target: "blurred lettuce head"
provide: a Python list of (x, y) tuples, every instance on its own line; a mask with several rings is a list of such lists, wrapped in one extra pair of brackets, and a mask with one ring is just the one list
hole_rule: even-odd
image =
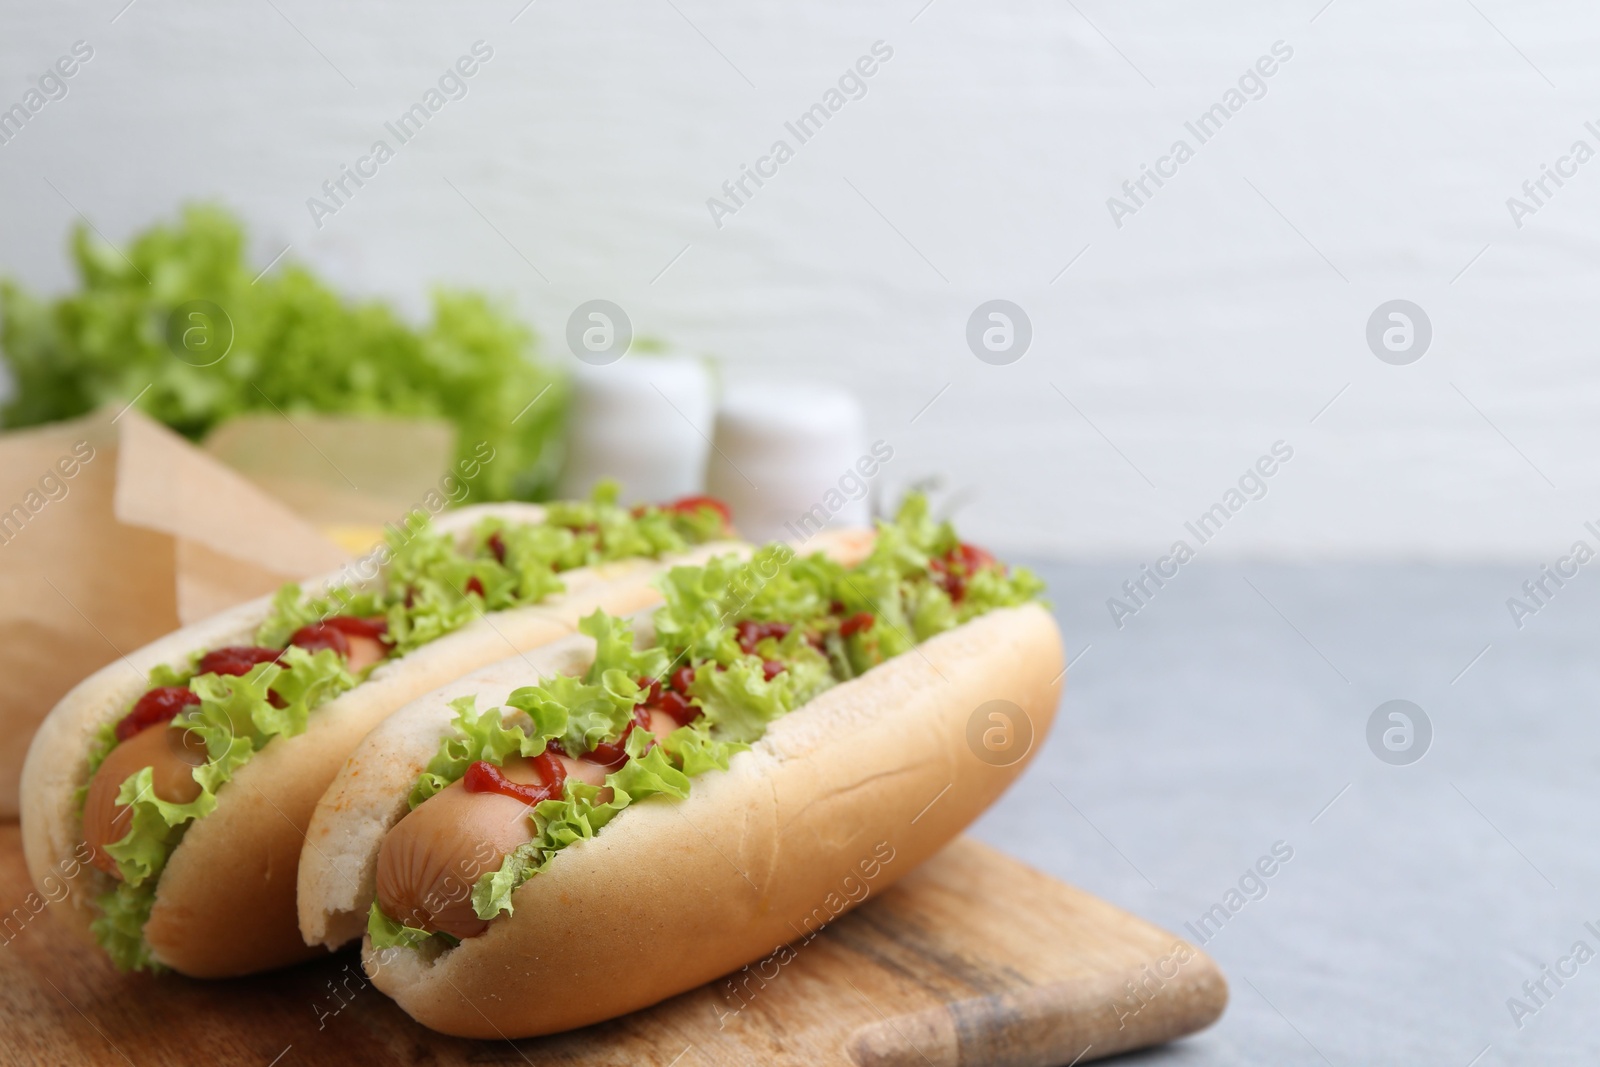
[(456, 426), (458, 456), (468, 458), (480, 441), (495, 448), (497, 461), (483, 466), (472, 487), (475, 500), (547, 497), (559, 471), (568, 391), (564, 379), (538, 355), (536, 336), (503, 306), (476, 292), (435, 289), (429, 321), (413, 326), (382, 301), (345, 299), (305, 267), (285, 261), (266, 273), (245, 261), (245, 231), (234, 215), (214, 205), (190, 205), (174, 225), (157, 224), (131, 240), (126, 255), (77, 226), (69, 244), (79, 281), (78, 291), (54, 300), (38, 298), (10, 279), (0, 282), (0, 353), (14, 381), (15, 393), (0, 415), (7, 428), (71, 419), (109, 402), (126, 403), (139, 396), (140, 410), (195, 440), (234, 414), (257, 411), (441, 418)]

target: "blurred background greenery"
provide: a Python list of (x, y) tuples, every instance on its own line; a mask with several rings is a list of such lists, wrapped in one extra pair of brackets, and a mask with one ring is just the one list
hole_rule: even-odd
[(110, 402), (138, 402), (140, 410), (197, 442), (233, 415), (255, 411), (439, 418), (454, 425), (460, 459), (486, 440), (501, 458), (480, 470), (472, 488), (475, 499), (546, 499), (559, 475), (569, 392), (566, 381), (540, 353), (535, 333), (482, 293), (436, 288), (428, 321), (412, 325), (383, 301), (346, 299), (305, 267), (285, 260), (265, 272), (245, 261), (246, 234), (236, 218), (220, 206), (198, 204), (184, 208), (175, 224), (156, 224), (130, 241), (125, 254), (77, 226), (69, 243), (80, 287), (58, 299), (41, 299), (10, 280), (0, 282), (0, 353), (13, 376), (15, 392), (0, 416), (8, 430), (71, 418)]

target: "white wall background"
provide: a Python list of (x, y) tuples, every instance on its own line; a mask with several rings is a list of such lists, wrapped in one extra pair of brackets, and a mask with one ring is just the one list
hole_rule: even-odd
[[(1222, 554), (1555, 558), (1600, 512), (1600, 367), (1594, 361), (1600, 161), (1588, 165), (1519, 231), (1504, 201), (1570, 146), (1600, 114), (1600, 16), (1590, 4), (1488, 0), (1178, 3), (771, 0), (543, 0), (441, 5), (250, 0), (224, 6), (156, 0), (28, 4), (6, 0), (0, 20), (0, 107), (9, 106), (79, 38), (96, 56), (0, 155), (0, 269), (47, 290), (68, 284), (63, 238), (78, 209), (117, 242), (192, 197), (219, 198), (244, 213), (262, 265), (286, 245), (348, 289), (386, 295), (418, 309), (432, 280), (481, 286), (511, 296), (563, 361), (566, 314), (593, 296), (622, 303), (640, 330), (722, 358), (727, 378), (816, 377), (856, 388), (895, 454), (888, 476), (902, 480), (937, 472), (971, 493), (965, 517), (976, 537), (1016, 551), (1147, 556), (1164, 548), (1278, 438), (1292, 443), (1296, 457), (1205, 551)], [(895, 53), (869, 85), (720, 231), (704, 203), (880, 39)], [(316, 229), (305, 203), (480, 38), (495, 57), (339, 214)], [(1294, 57), (1138, 214), (1116, 229), (1104, 203), (1280, 39)], [(1401, 296), (1423, 305), (1435, 326), (1432, 350), (1411, 367), (1381, 364), (1365, 347), (1365, 320), (1379, 303)], [(1022, 304), (1034, 323), (1033, 348), (1011, 367), (981, 364), (963, 341), (968, 313), (992, 296)]]

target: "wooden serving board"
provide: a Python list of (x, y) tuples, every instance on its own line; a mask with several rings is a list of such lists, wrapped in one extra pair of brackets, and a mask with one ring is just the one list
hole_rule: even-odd
[(830, 925), (822, 934), (755, 967), (628, 1017), (567, 1034), (512, 1042), (480, 1042), (444, 1037), (418, 1026), (364, 979), (353, 951), (268, 976), (217, 982), (118, 974), (93, 947), (81, 944), (32, 899), (15, 824), (0, 826), (0, 958), (0, 1064), (127, 1065), (247, 1064), (265, 1067), (410, 1063), (694, 1067), (755, 1064), (873, 1067), (1062, 1067), (1174, 1039), (1204, 1028), (1220, 1016), (1227, 999), (1226, 983), (1212, 960), (1172, 935), (964, 837), (901, 882)]

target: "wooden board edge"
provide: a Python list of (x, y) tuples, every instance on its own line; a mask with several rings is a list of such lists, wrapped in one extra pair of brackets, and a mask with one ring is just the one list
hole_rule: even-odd
[[(1167, 948), (1136, 968), (1069, 981), (1049, 983), (1019, 991), (959, 1000), (926, 1011), (884, 1019), (858, 1028), (845, 1041), (843, 1050), (855, 1067), (1051, 1067), (1064, 1063), (1083, 1063), (1175, 1040), (1206, 1029), (1221, 1017), (1229, 1000), (1228, 982), (1213, 959), (1191, 943), (1096, 897), (1089, 898), (1150, 931)], [(1034, 866), (973, 838), (962, 836), (946, 852), (960, 851), (963, 862), (1011, 866), (1020, 877), (1090, 896)], [(1145, 1012), (1154, 1003), (1161, 1010)]]
[[(886, 1019), (858, 1028), (845, 1042), (845, 1053), (856, 1067), (1049, 1067), (1068, 1062), (1085, 1062), (1175, 1040), (1207, 1028), (1221, 1016), (1230, 997), (1226, 980), (1211, 958), (1174, 937), (1175, 951), (1138, 969), (1119, 974), (1035, 987), (1027, 991), (966, 999), (915, 1014)], [(1145, 1013), (1144, 1009), (1160, 1000), (1162, 1011)]]

